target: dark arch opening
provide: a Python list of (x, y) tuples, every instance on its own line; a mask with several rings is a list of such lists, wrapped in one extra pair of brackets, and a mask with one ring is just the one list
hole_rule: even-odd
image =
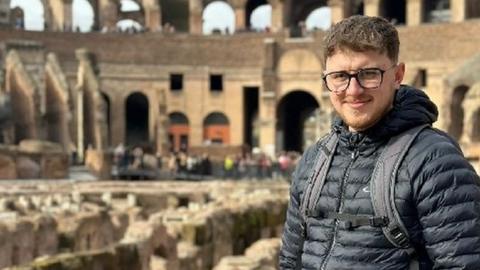
[(102, 92), (101, 94), (102, 98), (102, 103), (103, 101), (102, 108), (102, 114), (104, 115), (106, 123), (106, 132), (107, 132), (106, 136), (107, 140), (105, 144), (110, 145), (111, 139), (111, 114), (110, 116), (111, 106), (110, 99), (107, 94), (106, 94)]
[(362, 0), (357, 0), (353, 2), (352, 9), (352, 15), (364, 15), (364, 1)]
[(278, 150), (296, 151), (300, 152), (304, 150), (305, 132), (306, 122), (319, 107), (319, 105), (315, 98), (310, 94), (304, 91), (294, 91), (283, 97), (278, 104), (277, 109), (277, 142)]
[(263, 5), (267, 5), (269, 4), (267, 0), (249, 0), (246, 5), (245, 17), (246, 27), (248, 29), (250, 29), (252, 26), (251, 21), (250, 21), (253, 11), (257, 8)]
[(189, 121), (186, 115), (180, 112), (174, 112), (169, 114), (169, 125), (168, 132), (170, 147), (170, 151), (187, 151), (189, 146)]
[(127, 98), (126, 105), (126, 123), (127, 121), (126, 130), (126, 141), (127, 145), (144, 145), (148, 142), (149, 136), (148, 137), (149, 110), (149, 106), (147, 97), (141, 93), (137, 92), (132, 94)]
[(230, 140), (229, 119), (222, 113), (218, 112), (214, 112), (209, 114), (203, 121), (204, 131), (204, 140), (212, 143), (221, 144), (229, 144)]
[(476, 110), (473, 117), (473, 124), (472, 141), (475, 142), (480, 142), (480, 108)]
[(423, 21), (426, 22), (431, 22), (435, 23), (442, 22), (449, 22), (450, 20), (451, 13), (450, 6), (450, 0), (424, 0), (423, 5)]
[(394, 24), (405, 24), (406, 22), (406, 1), (404, 0), (400, 0), (390, 1), (384, 0), (382, 6), (382, 11), (381, 13), (383, 17), (390, 21)]
[(469, 88), (466, 86), (462, 85), (455, 88), (453, 93), (452, 100), (450, 107), (451, 115), (450, 121), (449, 134), (458, 140), (461, 136), (463, 131), (464, 123), (464, 111), (462, 105), (466, 94)]

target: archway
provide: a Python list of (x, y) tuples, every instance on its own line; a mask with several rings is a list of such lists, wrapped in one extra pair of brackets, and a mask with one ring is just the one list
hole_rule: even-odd
[(469, 87), (462, 85), (455, 88), (453, 92), (450, 107), (450, 126), (447, 132), (456, 139), (459, 140), (462, 134), (464, 125), (464, 111), (462, 105), (466, 94), (469, 89)]
[[(11, 0), (10, 5), (11, 10), (18, 7), (23, 11), (24, 19), (23, 24), (24, 22), (24, 30), (42, 31), (44, 30), (45, 22), (45, 17), (44, 6), (40, 0)], [(16, 23), (18, 22), (13, 22)]]
[(102, 101), (102, 111), (101, 113), (106, 117), (104, 118), (106, 121), (106, 133), (107, 131), (106, 138), (107, 138), (106, 145), (109, 146), (110, 146), (111, 138), (111, 113), (110, 115), (111, 109), (111, 104), (109, 96), (106, 93), (102, 92), (101, 91)]
[(186, 115), (180, 112), (174, 112), (169, 114), (169, 123), (168, 132), (170, 147), (170, 151), (187, 151), (189, 144), (189, 121)]
[(480, 6), (478, 2), (478, 0), (467, 0), (466, 3), (466, 9), (465, 7), (466, 15), (466, 19), (479, 18), (480, 18)]
[(229, 121), (227, 117), (223, 113), (219, 112), (210, 113), (204, 120), (203, 123), (204, 130), (203, 131), (203, 137), (204, 141), (208, 143), (219, 144), (230, 144), (230, 138)]
[(65, 149), (68, 149), (69, 145), (68, 117), (70, 113), (68, 110), (67, 98), (65, 92), (62, 93), (61, 90), (57, 89), (51, 79), (50, 76), (46, 76), (46, 104), (47, 102), (45, 117), (47, 133), (47, 140), (62, 144)]
[(72, 4), (72, 22), (74, 31), (79, 32), (89, 32), (93, 30), (95, 19), (94, 10), (92, 6), (88, 0), (74, 0)]
[(355, 0), (352, 2), (351, 15), (364, 15), (364, 0)]
[(382, 3), (381, 10), (381, 16), (392, 22), (394, 24), (405, 24), (406, 22), (406, 5), (407, 5), (405, 0), (401, 0), (389, 1), (384, 0)]
[(224, 2), (220, 1), (215, 1), (210, 3), (204, 8), (202, 16), (203, 22), (203, 34), (224, 34), (233, 33), (235, 30), (235, 14), (233, 8), (228, 4)]
[(246, 17), (245, 21), (247, 25), (246, 26), (247, 29), (251, 29), (257, 31), (265, 31), (271, 27), (271, 23), (272, 7), (266, 0), (248, 0), (246, 7)]
[(451, 13), (450, 6), (450, 0), (424, 0), (423, 3), (423, 21), (426, 22), (431, 22), (435, 23), (442, 22), (449, 22), (450, 20)]
[(473, 116), (473, 123), (472, 142), (476, 142), (476, 143), (480, 142), (480, 108), (476, 110)]
[(327, 7), (321, 7), (312, 11), (307, 17), (305, 22), (306, 26), (306, 30), (310, 31), (314, 31), (319, 29), (324, 30), (326, 30), (330, 28), (331, 24), (331, 8)]
[(131, 146), (136, 145), (143, 145), (148, 142), (149, 138), (149, 105), (148, 98), (144, 94), (139, 92), (134, 93), (129, 95), (126, 101), (126, 144)]
[(316, 137), (318, 126), (319, 104), (312, 95), (305, 91), (297, 90), (298, 91), (293, 91), (283, 97), (279, 102), (277, 106), (277, 121), (276, 132), (277, 150), (297, 151), (300, 152), (304, 150), (305, 144), (311, 141), (311, 137)]
[(118, 21), (116, 25), (116, 28), (122, 32), (133, 33), (139, 32), (143, 30), (144, 27), (138, 22), (134, 20), (130, 19), (125, 19)]
[(16, 85), (11, 91), (11, 95), (12, 109), (14, 117), (13, 118), (15, 138), (14, 139), (15, 144), (18, 144), (22, 140), (27, 139), (31, 139), (35, 138), (35, 128), (34, 109), (34, 105), (33, 94), (20, 88)]

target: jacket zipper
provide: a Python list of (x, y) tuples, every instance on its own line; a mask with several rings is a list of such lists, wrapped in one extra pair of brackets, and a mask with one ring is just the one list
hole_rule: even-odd
[[(351, 170), (351, 168), (354, 162), (358, 156), (358, 151), (355, 147), (351, 154), (351, 158), (344, 176), (342, 179), (340, 189), (341, 190), (340, 197), (340, 204), (337, 210), (338, 213), (342, 213), (344, 204), (344, 198), (343, 198), (345, 190), (345, 182), (348, 178)], [(322, 264), (320, 269), (325, 270), (326, 265), (328, 261), (331, 256), (331, 253), (336, 243), (339, 222), (337, 218), (335, 221), (333, 239), (328, 249), (327, 255)]]

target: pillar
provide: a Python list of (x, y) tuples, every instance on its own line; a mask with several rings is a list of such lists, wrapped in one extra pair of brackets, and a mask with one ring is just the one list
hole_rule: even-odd
[(466, 4), (467, 6), (467, 0), (458, 0), (454, 1), (450, 1), (451, 15), (451, 22), (461, 22), (465, 20), (467, 15), (466, 13), (467, 9)]
[(334, 24), (344, 19), (348, 13), (348, 5), (342, 0), (328, 0), (328, 5), (331, 9), (331, 14), (332, 24)]
[(62, 0), (58, 1), (47, 1), (43, 3), (48, 5), (44, 8), (51, 12), (46, 12), (52, 17), (48, 19), (45, 18), (46, 22), (52, 24), (46, 27), (50, 30), (57, 31), (72, 31), (73, 26), (72, 17), (72, 4), (73, 0)]
[(364, 14), (367, 16), (380, 16), (380, 1), (378, 0), (366, 0), (364, 3)]
[(189, 0), (189, 30), (190, 34), (202, 34), (203, 30), (203, 20), (202, 16), (203, 8), (202, 1), (200, 0)]
[(407, 22), (407, 26), (415, 26), (420, 25), (423, 21), (423, 1), (421, 0), (407, 0), (407, 19), (406, 17)]
[(152, 31), (157, 31), (161, 29), (162, 22), (161, 15), (161, 8), (158, 3), (158, 2), (151, 0), (143, 0), (143, 6), (145, 14), (145, 27), (149, 28)]
[(276, 0), (271, 0), (270, 3), (272, 7), (271, 28), (272, 32), (277, 32), (281, 31), (284, 27), (284, 4), (282, 1)]

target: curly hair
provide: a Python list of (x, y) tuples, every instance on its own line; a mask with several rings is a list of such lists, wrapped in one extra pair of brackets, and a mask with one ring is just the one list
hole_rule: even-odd
[(345, 19), (334, 25), (328, 32), (324, 39), (324, 61), (339, 50), (351, 50), (357, 52), (374, 51), (382, 54), (386, 53), (389, 58), (394, 62), (398, 62), (399, 49), (400, 43), (398, 33), (395, 27), (385, 19), (380, 17), (375, 17), (356, 15)]

